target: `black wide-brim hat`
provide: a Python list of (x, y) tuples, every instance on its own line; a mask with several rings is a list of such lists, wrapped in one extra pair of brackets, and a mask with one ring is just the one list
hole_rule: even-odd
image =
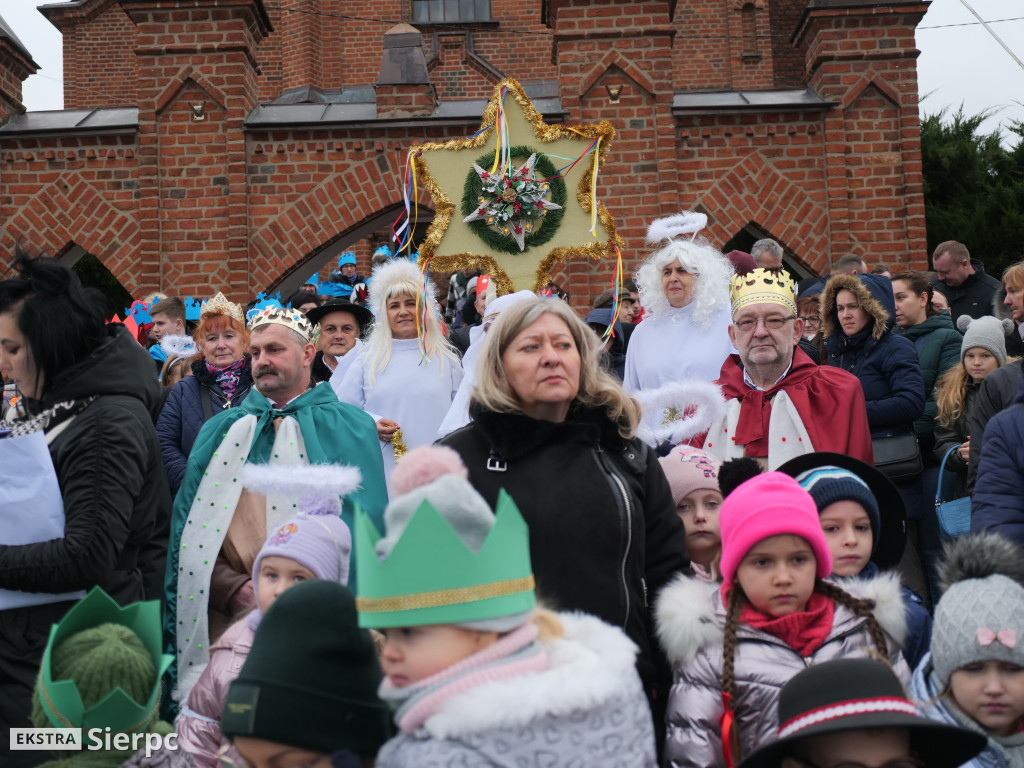
[(906, 698), (902, 684), (887, 664), (874, 658), (833, 660), (801, 671), (782, 687), (779, 698), (779, 738), (748, 756), (737, 768), (777, 768), (784, 758), (794, 755), (794, 743), (810, 737), (864, 729), (905, 729), (909, 731), (912, 751), (929, 768), (956, 768), (981, 752), (987, 744), (987, 738), (982, 734), (922, 717), (917, 712), (916, 706)]
[(306, 313), (307, 319), (312, 323), (318, 325), (323, 317), (333, 312), (342, 311), (351, 313), (356, 319), (362, 333), (374, 322), (373, 313), (365, 307), (353, 303), (346, 299), (331, 299)]
[(833, 466), (846, 470), (860, 478), (868, 487), (878, 504), (880, 516), (878, 538), (871, 560), (883, 571), (895, 568), (902, 559), (906, 543), (906, 510), (904, 502), (895, 485), (876, 468), (858, 459), (844, 454), (829, 452), (813, 452), (793, 458), (778, 467), (778, 471), (785, 473), (795, 479), (804, 472), (827, 466)]

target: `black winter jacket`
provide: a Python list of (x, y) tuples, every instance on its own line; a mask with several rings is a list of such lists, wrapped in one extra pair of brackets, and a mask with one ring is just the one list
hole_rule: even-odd
[(1000, 281), (991, 275), (986, 274), (983, 263), (976, 259), (971, 259), (971, 263), (975, 270), (959, 287), (950, 287), (936, 278), (932, 282), (933, 286), (947, 297), (954, 328), (959, 317), (963, 315), (968, 315), (973, 318), (979, 318), (990, 314), (994, 294), (1002, 287)]
[(57, 593), (101, 586), (118, 604), (161, 598), (170, 517), (171, 501), (154, 424), (162, 390), (151, 371), (151, 358), (122, 325), (113, 324), (108, 327), (109, 338), (87, 359), (59, 373), (42, 408), (48, 408), (59, 402), (96, 395), (100, 397), (77, 415), (49, 445), (65, 509), (65, 538), (41, 543), (0, 547), (0, 588)]
[[(941, 463), (949, 449), (959, 445), (968, 440), (970, 433), (970, 422), (981, 386), (971, 380), (967, 385), (967, 389), (962, 412), (952, 427), (946, 427), (936, 422), (935, 437), (934, 456), (936, 461)], [(967, 479), (968, 463), (961, 458), (959, 451), (953, 451), (946, 462), (944, 471), (956, 474), (955, 498), (961, 498), (967, 495)]]
[[(563, 423), (536, 420), (521, 414), (496, 413), (472, 407), (473, 422), (438, 441), (458, 451), (469, 471), (469, 481), (493, 507), (503, 487), (516, 503), (530, 529), (531, 554), (538, 596), (558, 610), (582, 610), (623, 629), (640, 648), (638, 668), (648, 690), (657, 682), (659, 665), (649, 612), (655, 595), (674, 575), (689, 568), (682, 523), (677, 516), (671, 490), (654, 452), (638, 440), (623, 440), (612, 423), (600, 411), (578, 409)], [(667, 687), (669, 669), (664, 666)]]

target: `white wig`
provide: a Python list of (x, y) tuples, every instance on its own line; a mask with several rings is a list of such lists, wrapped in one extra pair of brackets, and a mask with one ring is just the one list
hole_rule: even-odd
[[(635, 273), (640, 302), (646, 316), (656, 319), (667, 316), (671, 309), (662, 285), (662, 269), (675, 260), (687, 271), (697, 275), (694, 285), (693, 308), (693, 323), (702, 330), (708, 330), (719, 313), (729, 306), (729, 282), (734, 273), (733, 265), (704, 238), (697, 234), (697, 229), (706, 223), (706, 217), (699, 214), (685, 214), (678, 216), (652, 222), (648, 235), (649, 242), (663, 246), (650, 256)], [(684, 226), (671, 227), (665, 223), (678, 221), (685, 221)]]
[[(366, 342), (367, 368), (369, 384), (373, 384), (377, 375), (387, 367), (390, 361), (393, 338), (386, 307), (389, 300), (396, 296), (405, 295), (416, 297), (421, 287), (420, 267), (405, 258), (396, 258), (374, 269), (370, 287), (369, 303), (376, 320), (371, 333)], [(439, 310), (436, 298), (437, 290), (432, 280), (428, 282), (427, 299), (428, 303), (423, 331), (426, 353), (432, 362), (437, 358), (447, 358), (451, 364), (459, 364), (458, 354), (445, 337), (441, 327)]]

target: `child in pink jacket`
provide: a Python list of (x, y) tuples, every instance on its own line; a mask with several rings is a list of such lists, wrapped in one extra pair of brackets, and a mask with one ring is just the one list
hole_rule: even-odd
[[(229, 742), (221, 733), (220, 719), (230, 684), (239, 674), (249, 652), (256, 628), (267, 609), (282, 593), (299, 582), (311, 579), (324, 579), (347, 585), (351, 547), (351, 533), (340, 517), (340, 505), (320, 502), (310, 506), (277, 529), (264, 544), (254, 563), (252, 585), (257, 604), (250, 614), (233, 624), (212, 646), (209, 664), (190, 693), (176, 723), (179, 746), (191, 754), (199, 768), (218, 768), (218, 754), (225, 753), (240, 764)], [(307, 506), (300, 501), (300, 509)]]

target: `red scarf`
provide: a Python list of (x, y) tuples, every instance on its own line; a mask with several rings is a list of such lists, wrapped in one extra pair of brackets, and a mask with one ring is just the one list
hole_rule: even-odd
[(745, 601), (738, 620), (743, 623), (777, 637), (805, 658), (810, 656), (823, 645), (833, 627), (834, 613), (834, 600), (818, 593), (813, 593), (804, 611), (791, 614), (776, 618), (761, 612)]
[(726, 398), (741, 400), (740, 413), (734, 436), (736, 442), (745, 446), (745, 455), (753, 457), (767, 456), (769, 452), (768, 435), (773, 400), (778, 391), (784, 391), (793, 403), (810, 437), (815, 451), (829, 451), (847, 454), (873, 465), (873, 456), (862, 387), (856, 377), (839, 368), (824, 365), (818, 366), (800, 349), (796, 347), (791, 368), (781, 381), (765, 391), (753, 389), (743, 381), (743, 370), (737, 355), (731, 355), (723, 365), (718, 382)]

